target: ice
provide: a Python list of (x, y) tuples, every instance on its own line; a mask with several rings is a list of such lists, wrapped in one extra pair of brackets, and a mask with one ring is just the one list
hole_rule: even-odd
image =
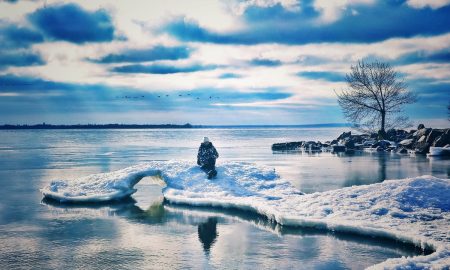
[(384, 269), (445, 268), (450, 266), (450, 180), (427, 176), (398, 180), (392, 180), (370, 185), (349, 187), (320, 193), (303, 194), (292, 186), (289, 181), (280, 178), (273, 169), (249, 163), (232, 162), (218, 165), (218, 178), (211, 180), (207, 179), (204, 172), (196, 165), (186, 161), (170, 161), (164, 162), (156, 161), (134, 166), (113, 172), (88, 176), (77, 179), (53, 181), (50, 185), (42, 189), (43, 196), (64, 202), (97, 202), (121, 199), (135, 192), (134, 185), (147, 175), (161, 177), (167, 185), (163, 189), (164, 198), (173, 203), (179, 203), (197, 206), (208, 206), (240, 209), (257, 212), (282, 225), (310, 227), (318, 227), (336, 231), (349, 232), (366, 235), (387, 237), (436, 250), (432, 255), (392, 259), (371, 267), (375, 269)]
[(450, 156), (450, 147), (448, 146), (444, 147), (430, 147), (429, 154), (427, 155), (432, 156)]

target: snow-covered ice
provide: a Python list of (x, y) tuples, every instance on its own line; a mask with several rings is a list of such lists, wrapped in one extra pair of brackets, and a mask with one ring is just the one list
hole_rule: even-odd
[(430, 147), (429, 153), (428, 156), (450, 156), (450, 147), (448, 146), (444, 147)]
[(135, 193), (134, 185), (147, 176), (157, 176), (162, 178), (166, 184), (163, 193), (165, 199), (173, 203), (180, 203), (198, 206), (213, 206), (229, 208), (237, 208), (257, 212), (282, 225), (316, 227), (337, 231), (387, 237), (435, 249), (434, 253), (424, 256), (391, 259), (371, 267), (375, 269), (412, 269), (419, 268), (441, 269), (450, 268), (450, 180), (427, 176), (398, 180), (392, 180), (370, 185), (349, 187), (331, 191), (309, 194), (303, 194), (285, 180), (280, 178), (273, 169), (249, 163), (229, 163), (218, 166), (218, 178), (213, 180), (208, 180), (198, 166), (184, 161), (156, 161), (130, 167), (113, 172), (93, 175), (71, 180), (57, 180), (41, 190), (44, 196), (63, 202), (96, 202), (120, 199)]

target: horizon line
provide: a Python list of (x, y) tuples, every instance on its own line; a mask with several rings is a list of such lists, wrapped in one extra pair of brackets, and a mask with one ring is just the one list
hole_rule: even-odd
[(95, 129), (95, 128), (99, 129), (104, 128), (108, 129), (120, 128), (124, 129), (129, 128), (129, 129), (134, 128), (222, 128), (245, 127), (349, 127), (352, 125), (348, 123), (329, 123), (307, 124), (248, 124), (238, 125), (234, 124), (216, 125), (192, 124), (188, 123), (184, 124), (121, 124), (117, 123), (99, 124), (48, 124), (44, 122), (39, 124), (6, 124), (0, 125), (0, 129), (59, 129), (57, 128), (64, 129), (76, 128), (83, 129)]

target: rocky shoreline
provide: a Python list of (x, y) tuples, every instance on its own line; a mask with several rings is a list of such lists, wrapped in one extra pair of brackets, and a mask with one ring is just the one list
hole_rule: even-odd
[[(272, 145), (272, 151), (292, 151), (296, 150), (315, 151), (315, 152), (322, 151), (353, 153), (356, 151), (393, 152), (405, 154), (410, 153), (420, 154), (424, 155), (430, 153), (430, 147), (441, 147), (450, 148), (450, 128), (440, 129), (427, 128), (421, 123), (416, 130), (407, 131), (399, 129), (398, 130), (392, 129), (387, 131), (385, 136), (382, 140), (377, 133), (369, 134), (362, 134), (352, 135), (351, 131), (342, 133), (338, 138), (323, 143), (319, 141), (303, 141), (280, 143), (276, 143)], [(450, 151), (445, 151), (444, 154), (450, 154)]]

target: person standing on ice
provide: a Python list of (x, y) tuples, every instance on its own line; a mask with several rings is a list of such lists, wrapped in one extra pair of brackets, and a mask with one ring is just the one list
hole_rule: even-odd
[(204, 141), (201, 144), (198, 151), (197, 160), (197, 164), (202, 167), (200, 168), (203, 170), (207, 173), (208, 177), (208, 179), (210, 179), (216, 176), (217, 174), (215, 167), (216, 160), (219, 156), (219, 155), (216, 149), (213, 145), (209, 140), (208, 137), (204, 137)]

